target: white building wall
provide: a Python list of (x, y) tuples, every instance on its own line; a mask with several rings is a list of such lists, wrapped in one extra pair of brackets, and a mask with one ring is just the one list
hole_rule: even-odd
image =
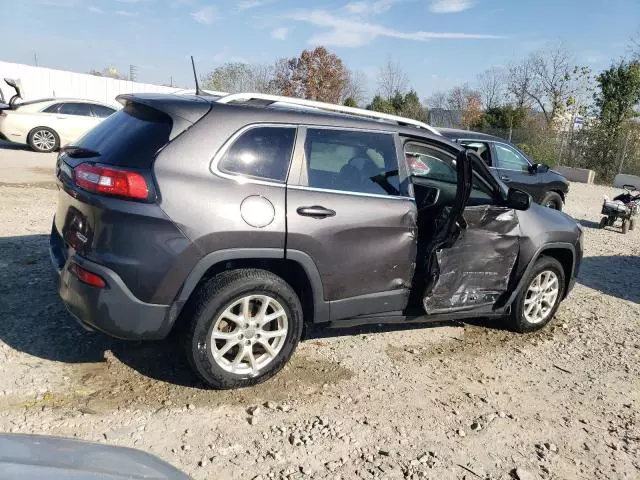
[(117, 95), (124, 93), (168, 93), (175, 92), (181, 89), (150, 84), (119, 80), (79, 73), (0, 61), (0, 86), (7, 102), (14, 93), (13, 89), (4, 82), (4, 78), (18, 79), (22, 82), (23, 100), (32, 100), (40, 98), (61, 97), (89, 99), (109, 104), (118, 105), (115, 99)]

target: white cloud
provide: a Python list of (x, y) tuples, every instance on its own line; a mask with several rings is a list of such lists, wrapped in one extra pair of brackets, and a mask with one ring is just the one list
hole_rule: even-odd
[(99, 8), (95, 6), (89, 6), (88, 9), (89, 12), (98, 14), (102, 14), (105, 12)]
[(289, 29), (285, 27), (279, 27), (281, 28), (277, 28), (271, 32), (272, 39), (273, 38), (279, 40), (286, 40), (287, 36), (289, 32)]
[(204, 24), (211, 24), (215, 21), (216, 13), (215, 8), (211, 6), (207, 6), (200, 9), (190, 14), (191, 16), (196, 22)]
[(326, 28), (328, 31), (317, 33), (308, 41), (313, 44), (320, 44), (328, 46), (358, 47), (369, 43), (378, 37), (384, 37), (416, 41), (427, 41), (433, 39), (496, 39), (504, 37), (491, 35), (457, 32), (439, 32), (417, 31), (411, 32), (392, 29), (379, 24), (367, 22), (357, 17), (346, 18), (342, 16), (336, 16), (325, 10), (302, 10), (287, 16), (293, 20), (308, 23), (318, 27)]
[(134, 17), (138, 16), (138, 12), (130, 11), (119, 10), (114, 12), (117, 15), (128, 17)]
[(434, 13), (456, 13), (461, 12), (470, 8), (473, 6), (473, 2), (470, 0), (433, 0), (429, 8), (430, 11)]
[(269, 0), (244, 0), (239, 2), (237, 6), (238, 10), (245, 10), (259, 7), (267, 3), (269, 3)]
[(358, 1), (349, 3), (344, 7), (347, 13), (354, 14), (373, 14), (375, 15), (383, 13), (389, 10), (393, 4), (398, 2), (400, 0), (377, 0), (375, 1)]

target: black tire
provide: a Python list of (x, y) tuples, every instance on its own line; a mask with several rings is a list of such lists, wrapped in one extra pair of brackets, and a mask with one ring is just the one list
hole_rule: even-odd
[(612, 216), (608, 217), (608, 226), (612, 226), (614, 225), (616, 221), (616, 217), (615, 216)]
[(541, 205), (550, 208), (557, 210), (562, 211), (563, 207), (563, 202), (562, 198), (558, 193), (553, 191), (548, 191), (544, 196), (541, 202)]
[(602, 229), (606, 227), (609, 223), (609, 218), (605, 216), (603, 217), (602, 217), (600, 222), (599, 224), (599, 228)]
[[(278, 276), (268, 271), (256, 269), (240, 269), (221, 273), (204, 284), (196, 294), (184, 320), (188, 323), (182, 335), (188, 361), (194, 370), (205, 383), (215, 389), (228, 389), (252, 386), (267, 380), (281, 370), (294, 353), (301, 336), (303, 328), (303, 311), (298, 297), (290, 285)], [(215, 322), (227, 307), (247, 295), (267, 295), (277, 301), (286, 313), (288, 325), (286, 336), (280, 350), (270, 362), (256, 374), (248, 373), (238, 374), (226, 370), (213, 358), (212, 345), (212, 333)]]
[[(546, 256), (542, 256), (535, 262), (534, 266), (525, 279), (521, 290), (512, 305), (511, 319), (513, 328), (518, 332), (523, 333), (535, 331), (540, 329), (547, 325), (553, 318), (564, 296), (565, 288), (565, 273), (563, 268), (559, 261), (554, 258)], [(558, 282), (558, 293), (553, 306), (543, 321), (536, 323), (531, 323), (524, 314), (525, 302), (530, 285), (538, 275), (546, 270), (550, 270), (556, 274)]]
[(635, 218), (631, 218), (629, 221), (629, 229), (630, 231), (634, 230), (636, 225), (637, 221)]
[(629, 220), (624, 219), (622, 225), (622, 234), (627, 234), (630, 228), (629, 221)]
[[(35, 151), (43, 153), (49, 153), (57, 150), (60, 146), (60, 140), (58, 134), (53, 130), (47, 127), (36, 127), (30, 131), (27, 138), (29, 146)], [(51, 139), (51, 143), (46, 143), (42, 140), (43, 138)]]

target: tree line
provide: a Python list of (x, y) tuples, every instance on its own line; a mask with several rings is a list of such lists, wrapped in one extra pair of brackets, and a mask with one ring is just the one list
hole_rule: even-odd
[(602, 180), (607, 180), (621, 170), (640, 174), (640, 125), (637, 121), (640, 98), (640, 30), (638, 36), (630, 41), (628, 57), (612, 61), (611, 66), (602, 72), (593, 72), (588, 68), (575, 63), (565, 47), (556, 45), (537, 51), (505, 67), (492, 67), (479, 74), (473, 84), (452, 85), (449, 90), (437, 92), (422, 100), (399, 63), (390, 58), (381, 66), (377, 75), (373, 95), (369, 94), (367, 75), (363, 71), (349, 69), (338, 55), (321, 46), (311, 50), (304, 50), (296, 57), (280, 59), (271, 64), (228, 63), (216, 68), (201, 79), (203, 88), (228, 92), (257, 92), (283, 95), (370, 109), (429, 122), (435, 126), (448, 126), (494, 133), (513, 141), (538, 161), (553, 165), (562, 164), (594, 169)]

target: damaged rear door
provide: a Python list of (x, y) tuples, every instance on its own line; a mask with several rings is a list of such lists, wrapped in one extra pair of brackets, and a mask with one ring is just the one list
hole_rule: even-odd
[[(490, 311), (495, 303), (508, 289), (509, 281), (519, 253), (519, 238), (520, 230), (517, 216), (514, 210), (504, 206), (500, 188), (480, 157), (472, 152), (462, 152), (456, 158), (444, 149), (439, 149), (432, 145), (421, 150), (408, 143), (405, 149), (410, 166), (419, 210), (420, 244), (425, 245), (426, 267), (427, 281), (422, 303), (427, 314), (447, 313), (457, 311), (483, 309)], [(411, 162), (417, 163), (422, 169), (421, 175), (416, 175)], [(438, 195), (428, 194), (433, 189), (438, 190)]]

